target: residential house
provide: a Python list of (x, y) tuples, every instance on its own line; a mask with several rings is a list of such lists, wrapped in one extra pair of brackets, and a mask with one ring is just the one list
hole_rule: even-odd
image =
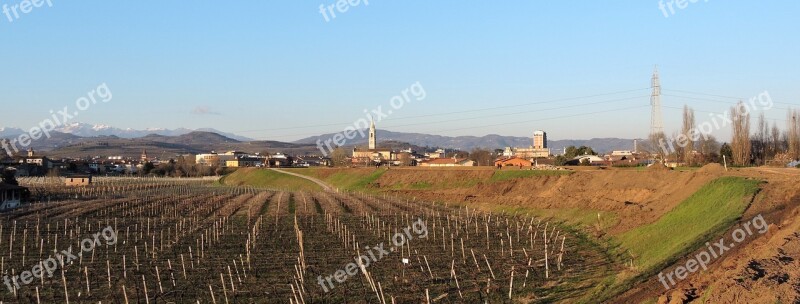
[(88, 175), (72, 175), (74, 176), (69, 176), (65, 178), (65, 185), (68, 186), (74, 186), (78, 187), (83, 186), (89, 186), (92, 182), (92, 176)]
[(208, 154), (199, 154), (195, 156), (195, 163), (201, 165), (225, 167), (228, 161), (235, 160), (237, 157), (247, 155), (243, 152), (233, 151), (226, 152), (220, 154), (213, 151)]
[(565, 163), (568, 165), (581, 165), (584, 161), (588, 161), (590, 165), (601, 165), (608, 162), (605, 159), (596, 155), (579, 155), (581, 156), (577, 156), (570, 160)]
[(226, 167), (262, 167), (265, 165), (266, 157), (248, 156), (240, 156), (232, 160), (226, 161)]
[(275, 154), (269, 155), (267, 161), (267, 165), (270, 167), (289, 167), (293, 166), (294, 158), (286, 154), (281, 153), (277, 153)]
[(633, 156), (634, 153), (632, 151), (626, 150), (618, 150), (616, 151), (612, 151), (611, 156)]
[(294, 163), (296, 165), (300, 165), (301, 167), (314, 166), (332, 166), (332, 160), (329, 158), (317, 156), (302, 156), (300, 157), (296, 157)]
[(27, 155), (15, 157), (15, 163), (14, 167), (18, 169), (19, 176), (42, 176), (47, 174), (53, 167), (53, 162), (48, 158), (44, 156), (37, 156), (33, 150), (34, 149), (28, 149)]
[(431, 159), (444, 158), (445, 156), (445, 150), (443, 149), (438, 149), (434, 152), (429, 152), (424, 154), (425, 158)]
[(464, 167), (475, 166), (475, 162), (471, 160), (465, 158), (461, 159), (453, 158), (440, 158), (436, 159), (433, 159), (421, 162), (418, 166), (425, 167)]

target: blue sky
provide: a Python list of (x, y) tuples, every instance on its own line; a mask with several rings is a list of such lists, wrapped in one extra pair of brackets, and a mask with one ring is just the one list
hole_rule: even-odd
[[(697, 110), (698, 123), (708, 117), (707, 112), (724, 112), (735, 99), (672, 91), (676, 90), (748, 98), (767, 90), (777, 105), (765, 114), (783, 127), (789, 103), (800, 108), (800, 89), (797, 85), (800, 48), (798, 38), (800, 1), (697, 1), (665, 18), (658, 1), (519, 1), (495, 2), (370, 0), (368, 5), (362, 3), (326, 22), (318, 7), (336, 1), (53, 1), (53, 7), (42, 6), (9, 22), (6, 15), (0, 15), (0, 84), (1, 126), (31, 128), (63, 106), (74, 106), (75, 100), (105, 82), (113, 93), (113, 100), (87, 109), (76, 121), (126, 128), (213, 128), (255, 138), (288, 141), (322, 133), (338, 132), (363, 116), (363, 109), (388, 108), (389, 100), (417, 81), (425, 88), (426, 99), (403, 106), (377, 125), (381, 129), (447, 135), (479, 135), (494, 134), (528, 136), (536, 129), (547, 130), (551, 139), (574, 139), (598, 137), (645, 137), (650, 126), (649, 83), (654, 64), (659, 66), (664, 93), (662, 113), (668, 134), (680, 126), (680, 108), (686, 103)], [(11, 7), (23, 1), (9, 0), (0, 2)]]

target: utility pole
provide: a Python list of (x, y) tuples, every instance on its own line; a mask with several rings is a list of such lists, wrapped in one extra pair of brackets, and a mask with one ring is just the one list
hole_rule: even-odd
[(655, 66), (653, 74), (651, 80), (651, 84), (652, 92), (650, 102), (651, 100), (651, 135), (663, 134), (663, 124), (661, 110), (661, 90), (659, 76), (657, 66)]

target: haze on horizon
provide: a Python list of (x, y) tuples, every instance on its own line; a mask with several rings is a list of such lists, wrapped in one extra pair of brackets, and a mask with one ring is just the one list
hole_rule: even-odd
[[(377, 107), (389, 108), (389, 100), (417, 82), (424, 87), (426, 98), (406, 104), (378, 123), (378, 129), (452, 136), (496, 134), (527, 137), (536, 129), (547, 130), (551, 139), (574, 139), (602, 137), (645, 138), (650, 128), (650, 76), (658, 64), (663, 90), (662, 111), (667, 134), (680, 127), (680, 108), (687, 104), (696, 110), (698, 123), (725, 111), (739, 99), (748, 99), (766, 91), (776, 103), (764, 116), (784, 129), (787, 107), (800, 107), (800, 89), (796, 85), (800, 42), (794, 40), (800, 3), (785, 1), (779, 3), (699, 1), (665, 15), (657, 1), (618, 1), (613, 3), (566, 1), (463, 4), (455, 1), (369, 1), (368, 5), (354, 6), (334, 17), (320, 13), (320, 5), (329, 6), (337, 1), (314, 1), (210, 3), (167, 3), (152, 1), (126, 3), (53, 1), (52, 7), (40, 7), (14, 18), (0, 13), (0, 35), (3, 39), (2, 107), (14, 115), (4, 115), (0, 126), (28, 129), (104, 82), (115, 95), (112, 101), (94, 106), (73, 121), (127, 128), (211, 128), (252, 138), (286, 141), (340, 131)], [(729, 132), (724, 129), (713, 134), (725, 142)]]

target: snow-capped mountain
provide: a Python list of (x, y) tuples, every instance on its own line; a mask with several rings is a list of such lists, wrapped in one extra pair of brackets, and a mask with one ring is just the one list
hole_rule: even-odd
[(26, 132), (21, 129), (18, 128), (0, 127), (0, 138), (3, 138), (16, 136)]
[[(149, 128), (142, 130), (128, 128), (124, 129), (102, 124), (70, 123), (57, 128), (56, 132), (64, 133), (82, 137), (115, 136), (122, 138), (138, 138), (153, 134), (165, 136), (178, 136), (190, 133), (196, 131), (212, 132), (234, 139), (241, 141), (252, 141), (252, 139), (234, 134), (223, 132), (210, 128), (204, 128), (195, 130), (186, 128), (171, 129), (159, 128)], [(10, 137), (19, 135), (27, 132), (22, 129), (16, 128), (5, 127), (0, 129), (0, 137)]]

